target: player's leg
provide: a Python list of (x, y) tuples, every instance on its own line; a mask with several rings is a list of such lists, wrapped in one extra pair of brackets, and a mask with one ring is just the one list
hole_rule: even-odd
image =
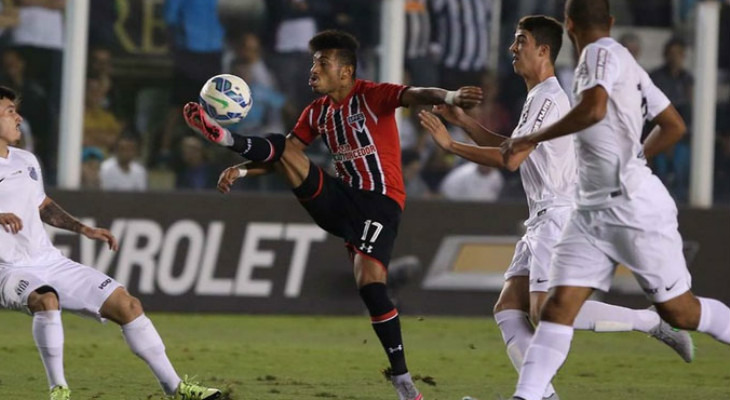
[(32, 334), (45, 369), (50, 390), (55, 391), (59, 394), (58, 398), (62, 398), (60, 394), (70, 395), (65, 377), (63, 361), (64, 341), (64, 335), (58, 296), (54, 289), (49, 286), (42, 286), (32, 291), (28, 296), (27, 305), (33, 316)]
[(400, 400), (419, 400), (423, 398), (414, 385), (407, 368), (398, 312), (388, 295), (386, 286), (387, 274), (385, 267), (380, 261), (355, 251), (353, 260), (355, 277), (360, 295), (370, 314), (373, 328), (381, 343), (389, 360), (391, 368), (391, 380), (398, 393)]
[(43, 278), (45, 271), (43, 267), (31, 268), (16, 268), (0, 267), (0, 309), (10, 309), (24, 312), (33, 316), (32, 329), (32, 334), (46, 372), (48, 382), (51, 392), (51, 399), (67, 399), (70, 394), (64, 374), (63, 356), (64, 338), (59, 297), (54, 286)]
[(189, 103), (184, 106), (183, 115), (186, 122), (190, 128), (198, 132), (210, 141), (226, 147), (247, 159), (256, 162), (274, 162), (279, 159), (284, 150), (286, 138), (281, 134), (270, 134), (265, 137), (236, 135), (232, 133), (207, 115), (203, 108), (198, 103)]
[(114, 322), (121, 326), (123, 336), (133, 353), (142, 359), (150, 368), (167, 395), (178, 395), (183, 399), (216, 399), (220, 397), (220, 391), (216, 389), (203, 387), (193, 383), (185, 382), (179, 377), (166, 354), (164, 344), (152, 322), (144, 313), (141, 302), (136, 298), (132, 296), (122, 287), (118, 287), (113, 292), (104, 302), (100, 310), (101, 316)]
[(689, 290), (683, 294), (670, 300), (658, 303), (655, 303), (657, 310), (664, 319), (673, 326), (677, 328), (697, 331), (708, 334), (717, 340), (726, 344), (730, 344), (730, 308), (721, 302), (714, 299), (694, 296)]
[[(546, 292), (538, 292), (530, 293), (529, 276), (525, 275), (515, 275), (506, 279), (498, 300), (494, 307), (494, 317), (506, 346), (507, 353), (515, 369), (519, 372), (522, 366), (524, 358), (535, 331), (530, 316), (538, 313), (537, 301), (532, 301), (532, 298), (545, 298)], [(546, 399), (556, 398), (555, 389), (549, 383), (542, 397)]]
[(569, 351), (573, 335), (573, 322), (585, 300), (589, 297), (594, 289), (587, 287), (558, 286), (552, 289), (546, 300), (541, 313), (541, 319), (527, 352), (519, 377), (515, 397), (526, 400), (540, 400), (546, 388), (566, 359)]

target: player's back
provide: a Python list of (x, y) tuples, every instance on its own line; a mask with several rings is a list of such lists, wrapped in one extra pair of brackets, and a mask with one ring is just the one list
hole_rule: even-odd
[(668, 100), (653, 84), (648, 75), (638, 64), (628, 50), (611, 38), (605, 37), (587, 46), (583, 51), (576, 70), (573, 90), (576, 98), (579, 102), (582, 92), (601, 85), (609, 95), (605, 117), (601, 121), (578, 133), (575, 137), (578, 154), (579, 189), (577, 203), (579, 208), (605, 208), (628, 199), (631, 195), (651, 173), (644, 157), (640, 140), (645, 117), (652, 118), (669, 104)]
[(34, 155), (27, 151), (11, 147), (7, 158), (0, 158), (0, 212), (14, 214), (21, 219), (23, 227), (18, 233), (12, 233), (0, 228), (0, 265), (29, 265), (49, 255), (58, 253), (51, 243), (45, 231), (39, 212), (39, 207), (45, 198), (40, 168)]
[[(527, 198), (530, 216), (525, 224), (529, 224), (545, 210), (554, 207), (569, 207), (573, 205), (576, 181), (576, 157), (573, 139), (569, 137), (564, 137), (541, 143), (520, 166), (521, 179)], [(532, 88), (528, 93), (518, 125), (513, 132), (512, 137), (518, 137), (530, 134), (557, 121), (570, 111), (570, 103), (566, 94), (555, 77), (551, 77)]]

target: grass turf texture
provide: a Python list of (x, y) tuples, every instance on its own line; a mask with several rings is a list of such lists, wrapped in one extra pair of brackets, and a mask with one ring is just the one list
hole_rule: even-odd
[[(396, 394), (380, 372), (388, 363), (366, 317), (317, 317), (150, 314), (166, 344), (168, 353), (179, 374), (196, 375), (199, 381), (226, 389), (230, 399), (264, 400), (395, 399)], [(696, 362), (687, 365), (662, 343), (638, 333), (602, 334), (578, 332), (573, 341), (573, 350), (554, 384), (564, 400), (589, 398), (594, 400), (624, 398), (647, 399), (730, 398), (730, 348), (699, 334), (694, 335), (698, 349)], [(427, 400), (458, 400), (467, 395), (482, 400), (510, 397), (517, 377), (506, 355), (498, 329), (490, 318), (402, 317), (407, 356), (412, 375), (421, 377), (417, 384)], [(64, 317), (66, 337), (66, 373), (74, 399), (162, 399), (161, 391), (147, 367), (129, 351), (118, 328), (113, 324), (102, 325), (66, 313)], [(46, 377), (31, 336), (31, 318), (20, 313), (0, 312), (0, 397), (4, 399), (47, 399)]]

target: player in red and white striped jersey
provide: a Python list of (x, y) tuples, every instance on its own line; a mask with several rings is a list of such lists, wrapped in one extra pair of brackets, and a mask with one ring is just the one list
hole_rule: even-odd
[[(233, 135), (207, 116), (198, 104), (190, 103), (185, 107), (184, 115), (189, 125), (211, 141), (223, 145), (240, 154), (248, 161), (229, 168), (222, 173), (218, 185), (219, 191), (228, 192), (232, 183), (243, 176), (261, 174), (274, 169), (284, 175), (302, 205), (323, 229), (344, 239), (349, 250), (360, 295), (369, 310), (374, 329), (390, 361), (392, 373), (391, 379), (400, 400), (419, 400), (423, 398), (413, 384), (406, 365), (398, 313), (388, 296), (386, 286), (387, 268), (405, 201), (395, 110), (400, 106), (450, 104), (468, 108), (478, 104), (482, 98), (481, 88), (464, 87), (454, 91), (436, 88), (420, 88), (355, 79), (357, 40), (345, 32), (325, 31), (310, 39), (310, 50), (313, 55), (309, 84), (315, 92), (324, 95), (305, 108), (290, 135), (271, 134), (265, 138)], [(322, 137), (334, 158), (338, 177), (331, 177), (307, 158), (303, 151), (318, 136)]]

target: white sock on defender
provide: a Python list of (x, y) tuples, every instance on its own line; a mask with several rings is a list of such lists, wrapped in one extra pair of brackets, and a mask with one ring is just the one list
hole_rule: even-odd
[(49, 387), (52, 388), (56, 386), (68, 386), (64, 374), (63, 357), (64, 335), (60, 310), (53, 310), (51, 311), (41, 311), (33, 313), (32, 334), (46, 371)]
[(164, 345), (151, 320), (143, 314), (134, 320), (122, 326), (122, 333), (132, 352), (145, 361), (157, 378), (166, 394), (170, 395), (174, 395), (181, 380), (166, 355)]
[(708, 298), (698, 297), (701, 307), (700, 319), (697, 331), (709, 334), (717, 340), (730, 345), (730, 308), (721, 302), (713, 299)]
[(634, 330), (647, 333), (661, 322), (658, 314), (651, 310), (639, 310), (627, 308), (590, 300), (585, 302), (576, 318), (574, 322), (574, 328), (581, 330), (591, 330), (597, 332), (621, 332)]
[(567, 357), (574, 331), (572, 326), (568, 326), (544, 321), (540, 321), (526, 354), (520, 373), (515, 395), (526, 400), (540, 400), (547, 386), (551, 381)]
[[(518, 373), (522, 366), (524, 357), (534, 333), (534, 329), (532, 324), (529, 320), (528, 314), (523, 311), (511, 309), (513, 310), (504, 310), (495, 314), (494, 317), (501, 331), (503, 339), (507, 348), (507, 354)], [(553, 385), (549, 383), (542, 397), (546, 398), (552, 396), (555, 392)]]

